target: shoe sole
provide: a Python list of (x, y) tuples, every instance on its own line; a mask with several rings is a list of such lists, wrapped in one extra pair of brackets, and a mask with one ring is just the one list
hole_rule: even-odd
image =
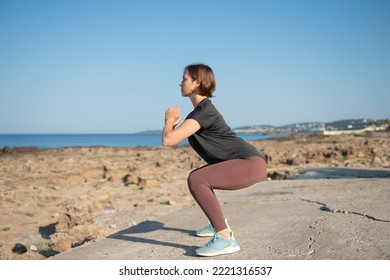
[(230, 254), (235, 253), (241, 250), (238, 244), (237, 246), (233, 247), (228, 247), (224, 249), (214, 252), (208, 253), (204, 252), (200, 253), (197, 253), (197, 255), (202, 256), (208, 257), (221, 255), (226, 254)]
[(214, 233), (210, 233), (198, 234), (197, 232), (196, 236), (201, 237), (213, 237), (214, 235)]

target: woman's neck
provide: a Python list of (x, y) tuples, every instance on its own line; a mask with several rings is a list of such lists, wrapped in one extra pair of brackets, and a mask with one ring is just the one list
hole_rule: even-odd
[(195, 95), (190, 97), (192, 103), (194, 108), (196, 108), (199, 104), (201, 102), (205, 99), (207, 99), (207, 97), (206, 96), (202, 96), (197, 94)]

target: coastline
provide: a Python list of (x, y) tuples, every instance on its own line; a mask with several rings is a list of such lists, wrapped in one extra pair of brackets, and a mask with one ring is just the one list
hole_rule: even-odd
[[(160, 147), (75, 147), (55, 149), (26, 149), (16, 148), (0, 153), (0, 201), (2, 206), (0, 212), (0, 259), (44, 259), (59, 252), (70, 250), (83, 244), (96, 241), (130, 226), (195, 204), (187, 189), (186, 182), (189, 171), (205, 164), (188, 145), (170, 148)], [(299, 174), (299, 170), (306, 168), (334, 167), (363, 168), (370, 169), (375, 168), (390, 169), (390, 157), (388, 149), (390, 145), (390, 132), (359, 135), (350, 135), (328, 136), (313, 135), (266, 139), (249, 142), (266, 155), (269, 178), (273, 180), (284, 179), (292, 179)], [(19, 254), (11, 252), (17, 242), (26, 246), (27, 252)]]
[[(148, 133), (98, 134), (0, 134), (0, 151), (21, 148), (51, 149), (56, 148), (63, 148), (76, 147), (80, 148), (85, 147), (119, 147), (123, 148), (130, 147), (162, 147), (161, 142), (161, 133)], [(284, 137), (279, 135), (245, 134), (237, 134), (237, 136), (247, 141), (264, 139), (269, 138), (273, 138)], [(183, 146), (188, 144), (187, 139), (178, 146)]]

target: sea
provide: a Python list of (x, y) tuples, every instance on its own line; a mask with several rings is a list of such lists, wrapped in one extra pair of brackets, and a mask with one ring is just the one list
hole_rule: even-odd
[[(40, 149), (62, 148), (71, 147), (90, 147), (95, 146), (118, 147), (135, 147), (139, 146), (150, 147), (155, 147), (162, 146), (161, 141), (161, 134), (139, 133), (134, 133), (132, 134), (0, 134), (0, 149), (6, 147), (10, 148), (21, 147), (36, 147)], [(237, 136), (247, 141), (252, 140), (256, 140), (277, 137), (272, 135), (252, 134), (237, 134)], [(178, 146), (188, 144), (187, 139)]]

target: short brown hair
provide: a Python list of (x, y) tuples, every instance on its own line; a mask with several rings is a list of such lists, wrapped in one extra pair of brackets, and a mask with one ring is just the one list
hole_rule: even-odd
[(199, 86), (197, 90), (197, 93), (203, 96), (212, 97), (212, 95), (216, 88), (216, 84), (215, 77), (213, 71), (209, 66), (202, 64), (189, 64), (185, 69), (193, 80), (197, 80), (199, 82)]

